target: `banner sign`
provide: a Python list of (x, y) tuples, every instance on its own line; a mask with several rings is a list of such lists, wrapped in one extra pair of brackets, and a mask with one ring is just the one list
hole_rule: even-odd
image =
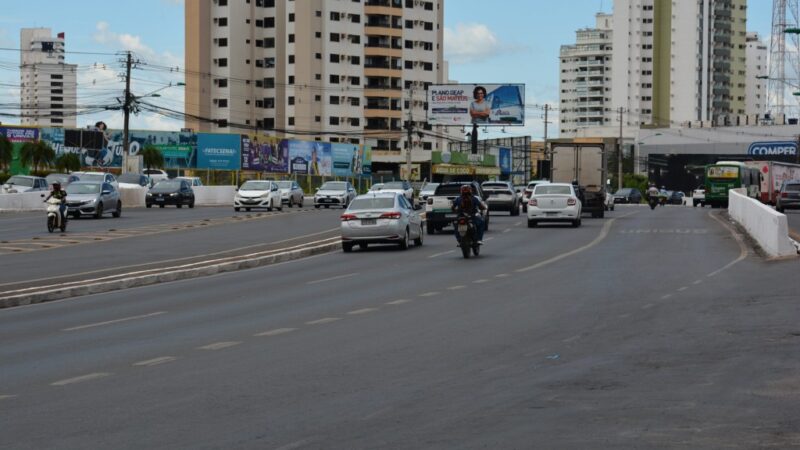
[(420, 181), (421, 177), (421, 164), (411, 164), (411, 171), (409, 174), (405, 164), (402, 164), (399, 166), (400, 170), (400, 178), (404, 180), (415, 181)]
[(233, 134), (223, 134), (197, 133), (197, 140), (198, 147), (197, 166), (198, 169), (233, 170), (239, 170), (241, 162), (240, 152), (241, 142), (241, 136)]
[(501, 174), (506, 175), (510, 174), (512, 166), (511, 159), (511, 149), (509, 148), (500, 147), (498, 152), (499, 160), (499, 165)]
[(360, 170), (353, 170), (359, 163), (360, 146), (356, 144), (333, 143), (331, 144), (332, 162), (332, 176), (350, 177)]
[(282, 140), (278, 138), (264, 135), (241, 135), (241, 169), (277, 173), (288, 173), (289, 163), (289, 157), (288, 140)]
[(450, 85), (431, 85), (428, 90), (428, 100), (427, 121), (431, 125), (461, 126), (475, 124), (483, 126), (523, 126), (525, 122), (525, 84), (452, 84)]
[(432, 163), (437, 164), (446, 163), (444, 164), (466, 165), (497, 166), (495, 156), (490, 154), (478, 155), (474, 155), (461, 152), (450, 152), (432, 151)]
[(750, 145), (748, 149), (748, 155), (757, 156), (796, 156), (798, 151), (797, 143), (793, 141), (777, 141), (773, 142), (755, 142)]
[(290, 164), (290, 173), (305, 175), (317, 175), (330, 176), (332, 173), (331, 143), (315, 141), (304, 141), (290, 140), (288, 144)]
[(0, 134), (6, 137), (11, 143), (23, 143), (36, 141), (39, 137), (39, 128), (0, 126)]

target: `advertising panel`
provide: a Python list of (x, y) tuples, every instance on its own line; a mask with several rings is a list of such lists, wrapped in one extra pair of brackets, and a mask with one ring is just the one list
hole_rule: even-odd
[(525, 122), (525, 84), (451, 84), (449, 85), (431, 85), (428, 91), (428, 100), (427, 121), (431, 125), (461, 126), (475, 124), (483, 126), (523, 126)]
[(406, 164), (402, 164), (399, 166), (400, 170), (400, 178), (404, 180), (415, 181), (420, 181), (421, 177), (421, 164), (411, 164), (411, 169), (410, 174), (407, 169)]
[(240, 152), (241, 142), (241, 136), (232, 134), (223, 134), (197, 133), (198, 150), (197, 155), (197, 169), (204, 169), (227, 170), (239, 170), (241, 162)]
[(288, 173), (289, 159), (288, 141), (277, 138), (259, 134), (260, 135), (242, 135), (241, 148), (241, 169), (259, 171), (278, 173)]
[(302, 175), (317, 175), (330, 176), (332, 173), (332, 165), (331, 144), (323, 142), (290, 140), (288, 144), (290, 167), (290, 173)]
[(371, 159), (372, 153), (371, 146), (360, 146), (360, 150), (358, 160), (354, 166), (357, 170), (360, 167), (360, 169), (355, 175), (371, 175)]
[(748, 155), (757, 156), (796, 156), (798, 151), (796, 142), (792, 141), (782, 141), (776, 142), (755, 142), (750, 145), (748, 149)]
[(511, 156), (511, 148), (500, 147), (498, 152), (499, 160), (499, 165), (501, 174), (506, 175), (510, 174), (512, 169)]
[(359, 171), (357, 170), (352, 170), (358, 165), (359, 159), (359, 154), (362, 153), (361, 146), (355, 144), (333, 143), (331, 145), (332, 161), (332, 176), (350, 177)]
[(12, 144), (12, 160), (9, 168), (11, 174), (17, 174), (28, 173), (26, 168), (22, 167), (19, 160), (19, 153), (22, 146), (27, 142), (35, 142), (39, 137), (39, 129), (35, 128), (20, 127), (4, 126), (0, 126), (0, 134), (6, 137)]

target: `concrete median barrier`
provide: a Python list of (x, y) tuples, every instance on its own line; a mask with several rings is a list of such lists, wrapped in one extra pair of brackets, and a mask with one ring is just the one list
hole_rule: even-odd
[(730, 216), (745, 229), (748, 233), (770, 257), (782, 257), (795, 256), (799, 253), (789, 236), (788, 222), (785, 215), (776, 211), (772, 208), (754, 199), (748, 197), (732, 189), (729, 193), (729, 202), (728, 211)]

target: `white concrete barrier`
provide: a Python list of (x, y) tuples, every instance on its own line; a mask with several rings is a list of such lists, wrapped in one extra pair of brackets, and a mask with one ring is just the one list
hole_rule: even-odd
[(199, 186), (193, 188), (195, 196), (195, 205), (225, 205), (232, 206), (235, 193), (235, 186)]
[(797, 250), (788, 235), (788, 222), (785, 215), (776, 211), (772, 208), (735, 190), (730, 190), (728, 210), (730, 216), (744, 228), (748, 233), (764, 250), (767, 254), (773, 257), (780, 257), (797, 255)]
[(46, 208), (46, 204), (42, 202), (44, 199), (40, 196), (43, 194), (47, 195), (49, 192), (41, 191), (37, 191), (33, 192), (27, 193), (0, 194), (0, 211), (33, 211), (40, 210), (44, 211)]
[(145, 207), (145, 197), (147, 189), (143, 187), (123, 187), (119, 188), (122, 204), (124, 208), (141, 207)]

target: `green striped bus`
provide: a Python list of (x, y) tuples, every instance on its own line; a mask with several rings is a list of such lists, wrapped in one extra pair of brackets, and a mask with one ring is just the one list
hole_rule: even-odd
[(728, 203), (728, 191), (732, 189), (745, 188), (748, 196), (756, 199), (760, 199), (760, 186), (761, 176), (758, 169), (749, 167), (742, 162), (734, 161), (730, 162), (726, 161), (721, 161), (713, 164), (705, 166), (705, 203), (710, 204), (712, 208), (723, 207), (727, 207)]

